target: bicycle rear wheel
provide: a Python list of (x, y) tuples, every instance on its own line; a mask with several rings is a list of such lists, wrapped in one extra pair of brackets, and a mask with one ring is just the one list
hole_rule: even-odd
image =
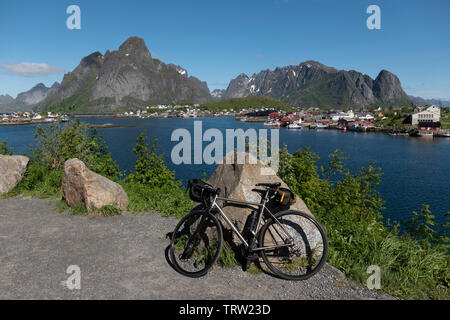
[(276, 219), (271, 219), (262, 227), (259, 238), (259, 247), (275, 247), (270, 249), (265, 249), (261, 251), (261, 255), (265, 263), (273, 273), (284, 279), (293, 280), (305, 280), (312, 276), (320, 270), (326, 261), (328, 250), (328, 244), (325, 232), (318, 222), (311, 216), (303, 212), (290, 210), (279, 213), (275, 215)]
[(170, 249), (170, 256), (175, 268), (182, 274), (191, 277), (201, 277), (207, 273), (217, 260), (221, 252), (223, 239), (223, 235), (221, 226), (216, 217), (204, 210), (198, 210), (192, 212), (180, 220), (172, 234)]

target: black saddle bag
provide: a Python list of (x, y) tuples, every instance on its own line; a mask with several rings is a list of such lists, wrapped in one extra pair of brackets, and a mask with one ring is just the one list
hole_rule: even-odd
[(294, 204), (296, 202), (295, 195), (292, 191), (286, 188), (280, 188), (282, 187), (278, 188), (274, 196), (274, 202), (282, 206), (290, 206)]

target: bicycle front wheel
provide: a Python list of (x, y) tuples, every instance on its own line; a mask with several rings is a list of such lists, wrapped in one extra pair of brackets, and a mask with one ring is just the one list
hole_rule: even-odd
[(303, 212), (290, 210), (279, 213), (275, 215), (276, 219), (271, 219), (262, 227), (259, 238), (259, 247), (269, 247), (262, 250), (261, 255), (265, 263), (273, 273), (284, 279), (293, 280), (303, 280), (307, 279), (319, 271), (326, 261), (328, 250), (328, 245), (326, 235), (323, 229), (317, 221), (311, 216)]
[(175, 268), (182, 274), (191, 277), (200, 277), (206, 274), (218, 259), (222, 249), (223, 235), (221, 226), (216, 217), (204, 210), (198, 210), (192, 212), (180, 220), (174, 231), (173, 231), (170, 248), (170, 254), (171, 260)]

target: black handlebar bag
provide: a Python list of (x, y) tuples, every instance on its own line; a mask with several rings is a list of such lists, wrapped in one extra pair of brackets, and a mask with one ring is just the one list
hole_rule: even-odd
[(211, 187), (210, 185), (203, 181), (199, 179), (193, 179), (188, 181), (188, 185), (189, 195), (191, 199), (195, 202), (204, 202), (206, 196), (210, 196), (206, 189), (207, 187)]

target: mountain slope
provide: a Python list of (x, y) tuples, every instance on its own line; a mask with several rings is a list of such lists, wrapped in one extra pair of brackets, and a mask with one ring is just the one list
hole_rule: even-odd
[(211, 100), (211, 98), (207, 84), (194, 77), (189, 77), (187, 71), (181, 67), (170, 64), (166, 64), (157, 59), (153, 59), (143, 39), (136, 37), (131, 37), (122, 44), (117, 51), (108, 51), (103, 55), (99, 52), (95, 52), (83, 58), (78, 66), (71, 72), (65, 74), (60, 87), (53, 93), (36, 109), (40, 110), (49, 109), (62, 109), (68, 111), (80, 110), (87, 111), (110, 111), (121, 107), (129, 109), (135, 109), (153, 102), (170, 103), (186, 101), (196, 103), (203, 103)]
[(262, 96), (267, 96), (281, 100), (293, 106), (334, 108), (339, 107), (368, 107), (373, 105), (404, 104), (410, 104), (411, 102), (401, 86), (399, 79), (393, 74), (383, 69), (375, 80), (359, 72), (339, 70), (326, 66), (315, 61), (307, 61), (297, 65), (284, 67), (273, 70), (264, 70), (250, 77), (245, 74), (241, 74), (231, 81), (224, 95), (224, 99), (243, 97), (251, 95)]

